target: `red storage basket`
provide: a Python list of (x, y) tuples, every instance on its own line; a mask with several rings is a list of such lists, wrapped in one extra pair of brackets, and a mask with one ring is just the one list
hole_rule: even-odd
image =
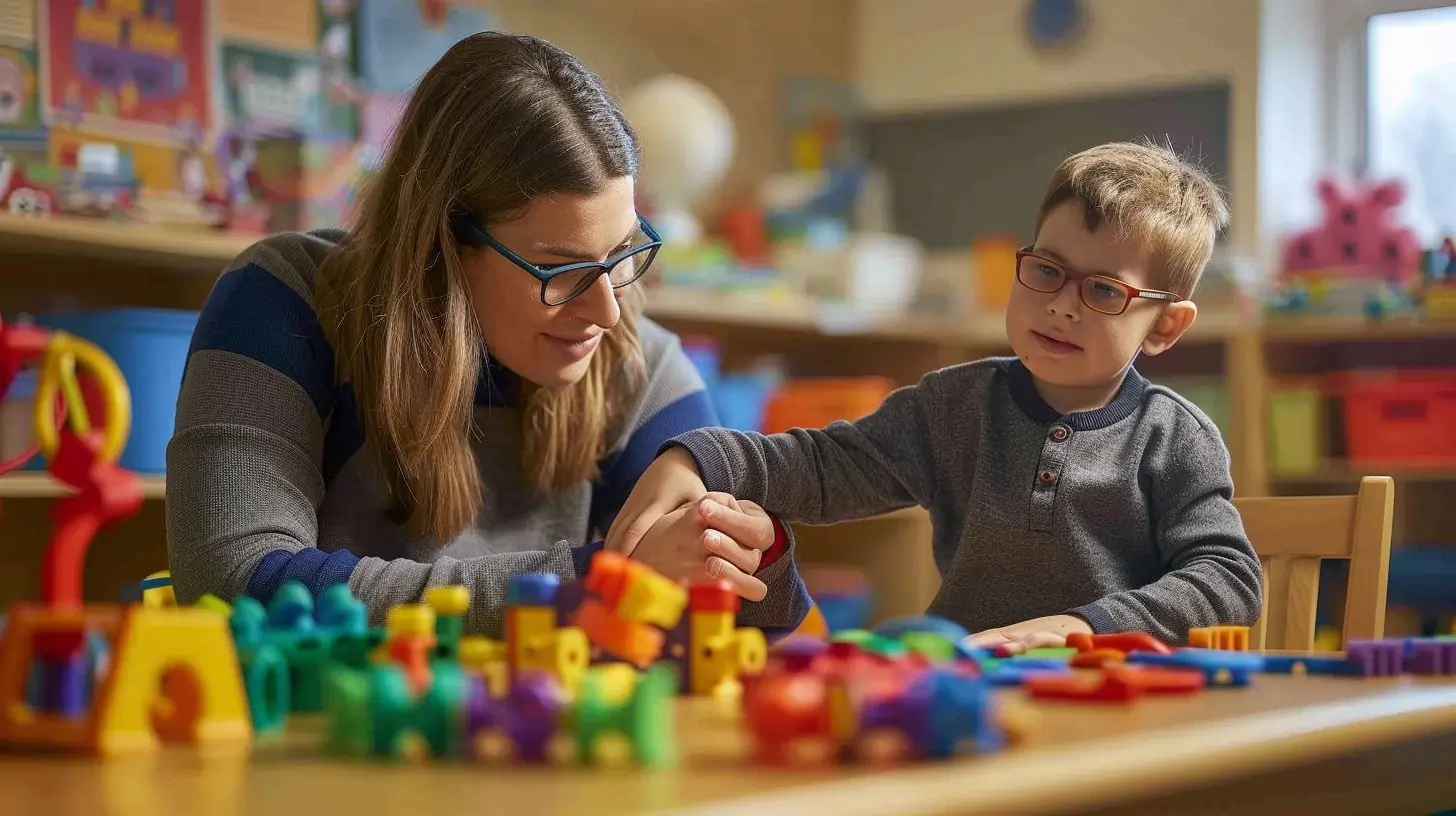
[(1349, 372), (1336, 377), (1336, 389), (1343, 401), (1347, 458), (1353, 463), (1375, 463), (1393, 465), (1439, 465), (1456, 463), (1456, 371), (1426, 370), (1422, 371), (1369, 371)]

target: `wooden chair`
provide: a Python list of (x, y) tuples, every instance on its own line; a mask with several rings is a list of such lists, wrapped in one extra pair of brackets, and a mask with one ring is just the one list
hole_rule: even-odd
[(1342, 558), (1350, 561), (1341, 646), (1352, 640), (1384, 637), (1387, 585), (1394, 512), (1394, 482), (1391, 477), (1363, 477), (1357, 495), (1290, 497), (1260, 497), (1235, 499), (1246, 530), (1263, 564), (1265, 587), (1263, 612), (1251, 640), (1251, 648), (1311, 651), (1314, 647), (1316, 606), (1321, 558)]

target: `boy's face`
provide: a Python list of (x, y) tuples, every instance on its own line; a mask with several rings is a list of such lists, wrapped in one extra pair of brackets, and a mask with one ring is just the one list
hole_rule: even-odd
[[(1137, 238), (1117, 239), (1115, 231), (1103, 224), (1096, 232), (1087, 230), (1083, 204), (1073, 199), (1054, 208), (1044, 220), (1031, 251), (1036, 255), (1024, 257), (1008, 304), (1006, 326), (1011, 348), (1037, 379), (1051, 386), (1081, 388), (1120, 383), (1120, 378), (1139, 350), (1154, 356), (1172, 346), (1192, 322), (1197, 311), (1192, 303), (1134, 297), (1125, 300), (1123, 284), (1134, 289), (1156, 289), (1150, 279), (1148, 254)], [(1036, 291), (1055, 287), (1059, 280), (1065, 281), (1057, 292)]]

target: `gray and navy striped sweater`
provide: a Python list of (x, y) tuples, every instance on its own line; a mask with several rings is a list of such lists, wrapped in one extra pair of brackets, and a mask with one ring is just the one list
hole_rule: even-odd
[[(579, 576), (637, 480), (663, 443), (682, 432), (718, 424), (701, 379), (673, 334), (645, 318), (639, 325), (648, 378), (596, 481), (541, 498), (521, 479), (519, 421), (511, 405), (518, 378), (492, 362), (483, 369), (476, 400), (476, 450), (486, 503), (476, 526), (448, 542), (411, 537), (391, 514), (387, 494), (363, 445), (363, 434), (351, 387), (336, 380), (334, 356), (314, 312), (313, 293), (318, 266), (345, 233), (329, 230), (270, 237), (243, 253), (217, 282), (200, 316), (183, 377), (174, 436), (168, 448), (167, 527), (170, 567), (179, 602), (190, 603), (206, 592), (230, 599), (243, 593), (266, 600), (284, 581), (299, 580), (316, 592), (346, 580), (377, 623), (396, 604), (418, 601), (428, 587), (463, 583), (472, 593), (467, 630), (498, 636), (509, 579), (523, 572), (549, 571), (569, 580)], [(810, 604), (789, 552), (758, 573), (771, 586), (767, 600), (743, 604), (740, 621), (775, 635), (794, 628)]]

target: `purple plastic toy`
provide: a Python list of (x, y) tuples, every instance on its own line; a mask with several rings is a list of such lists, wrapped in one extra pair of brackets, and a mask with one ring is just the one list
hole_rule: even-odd
[(554, 676), (543, 672), (531, 672), (518, 677), (506, 698), (497, 700), (488, 696), (482, 684), (473, 684), (466, 705), (466, 731), (472, 741), (482, 730), (499, 729), (509, 737), (519, 759), (524, 762), (543, 762), (551, 741), (556, 734), (564, 705), (560, 688)]

